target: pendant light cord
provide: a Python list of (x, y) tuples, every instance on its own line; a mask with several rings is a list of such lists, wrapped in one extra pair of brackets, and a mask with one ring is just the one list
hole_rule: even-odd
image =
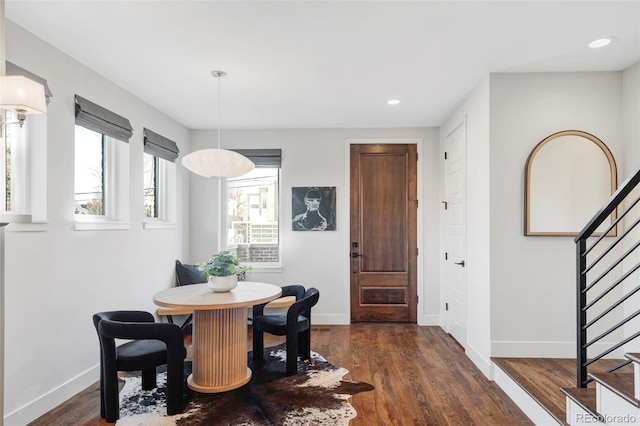
[(221, 143), (220, 144), (221, 136), (221, 81), (222, 75), (220, 75), (216, 78), (218, 78), (218, 136), (218, 149), (220, 149)]
[(218, 135), (217, 133), (218, 139), (218, 144), (217, 148), (220, 149), (221, 141), (221, 79), (227, 75), (227, 73), (223, 71), (212, 71), (212, 76), (218, 79)]

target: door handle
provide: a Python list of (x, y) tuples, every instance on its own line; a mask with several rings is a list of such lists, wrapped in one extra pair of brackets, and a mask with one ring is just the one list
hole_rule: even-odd
[(352, 258), (362, 257), (364, 255), (360, 254), (356, 253), (357, 252), (352, 252), (351, 255)]
[(457, 265), (461, 265), (459, 266), (465, 267), (465, 261), (463, 260), (460, 262), (453, 262)]

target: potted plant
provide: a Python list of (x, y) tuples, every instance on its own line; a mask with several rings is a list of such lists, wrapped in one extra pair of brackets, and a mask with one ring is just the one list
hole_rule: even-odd
[(221, 251), (214, 255), (206, 262), (199, 262), (197, 265), (199, 270), (203, 272), (208, 281), (208, 286), (213, 290), (217, 292), (224, 292), (229, 291), (237, 286), (237, 275), (240, 271), (244, 273), (252, 269), (247, 266), (241, 266), (239, 260), (228, 251)]

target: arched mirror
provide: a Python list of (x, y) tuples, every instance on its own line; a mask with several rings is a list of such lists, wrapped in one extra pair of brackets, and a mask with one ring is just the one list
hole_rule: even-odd
[[(604, 205), (617, 188), (617, 171), (615, 161), (609, 149), (600, 139), (588, 133), (574, 130), (567, 130), (550, 135), (535, 146), (527, 159), (525, 185), (525, 235), (536, 236), (575, 236)], [(604, 222), (598, 233), (605, 232), (612, 222)], [(615, 212), (611, 215), (611, 220), (615, 220)], [(615, 235), (615, 227), (611, 233)]]

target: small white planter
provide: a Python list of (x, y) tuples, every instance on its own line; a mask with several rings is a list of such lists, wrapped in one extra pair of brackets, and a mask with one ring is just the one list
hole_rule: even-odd
[(237, 277), (234, 273), (234, 275), (224, 276), (209, 276), (207, 286), (215, 292), (227, 292), (231, 290), (237, 286)]

